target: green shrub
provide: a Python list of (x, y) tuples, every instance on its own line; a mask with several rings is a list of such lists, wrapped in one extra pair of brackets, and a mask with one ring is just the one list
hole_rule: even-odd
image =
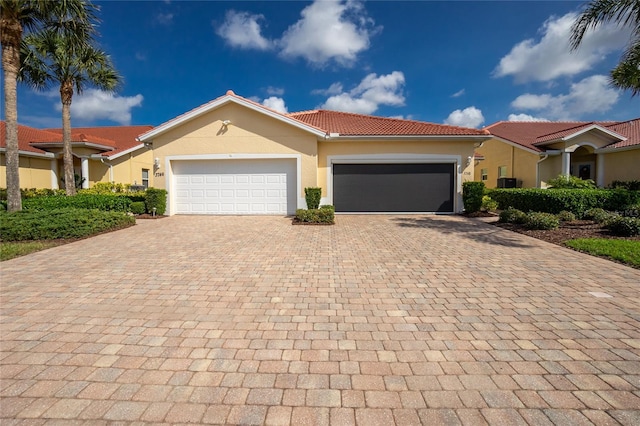
[(624, 181), (614, 180), (611, 184), (611, 188), (615, 189), (619, 188), (624, 189), (636, 191), (640, 191), (640, 180), (636, 180)]
[(576, 220), (576, 216), (574, 213), (564, 210), (557, 214), (558, 219), (562, 222), (571, 222)]
[(635, 204), (637, 205), (632, 205), (628, 206), (625, 210), (621, 212), (622, 216), (629, 217), (633, 217), (640, 218), (640, 204)]
[(321, 188), (313, 187), (308, 187), (304, 189), (305, 193), (305, 198), (308, 210), (318, 209), (321, 199)]
[(482, 198), (482, 202), (481, 209), (483, 211), (493, 211), (497, 210), (498, 206), (498, 203), (489, 196), (485, 194)]
[(616, 216), (607, 221), (605, 226), (614, 234), (620, 236), (628, 237), (640, 235), (640, 218), (619, 216)]
[(3, 213), (0, 219), (0, 234), (2, 241), (15, 241), (61, 239), (81, 238), (107, 231), (126, 227), (135, 224), (135, 219), (122, 212), (64, 208), (64, 209), (43, 210), (41, 211), (35, 210), (10, 213)]
[(596, 184), (593, 180), (589, 179), (584, 180), (578, 177), (569, 175), (570, 176), (560, 175), (557, 178), (551, 179), (547, 182), (548, 186), (553, 189), (591, 189), (596, 188)]
[(481, 182), (469, 181), (471, 182), (463, 182), (463, 199), (464, 209), (466, 213), (474, 213), (480, 211), (482, 205), (485, 187), (485, 183)]
[(147, 188), (145, 198), (146, 211), (152, 213), (155, 206), (156, 210), (156, 215), (164, 215), (166, 208), (166, 201), (167, 191), (163, 189)]
[(137, 215), (144, 214), (146, 210), (144, 201), (135, 201), (137, 202), (132, 202), (130, 205), (130, 212)]
[(524, 224), (527, 220), (527, 214), (517, 209), (509, 207), (501, 212), (499, 216), (499, 222), (506, 223)]
[(635, 196), (626, 194), (634, 191), (618, 190), (590, 189), (557, 189), (553, 190), (530, 188), (525, 189), (518, 188), (514, 189), (493, 189), (489, 191), (489, 195), (498, 202), (499, 208), (503, 210), (509, 207), (513, 207), (523, 211), (538, 211), (556, 214), (564, 210), (574, 213), (578, 218), (582, 217), (587, 210), (598, 207), (608, 210), (621, 210), (631, 203)]
[(333, 224), (335, 221), (335, 215), (333, 206), (323, 206), (322, 208), (316, 209), (300, 209), (296, 210), (296, 218), (299, 222), (312, 223), (320, 223)]
[(620, 211), (627, 210), (629, 207), (640, 203), (640, 191), (635, 191), (617, 188), (609, 191), (610, 193), (610, 197), (606, 209), (612, 211)]
[(525, 225), (528, 229), (543, 230), (548, 230), (557, 229), (560, 223), (559, 219), (553, 214), (540, 212), (531, 212), (527, 214), (527, 221)]
[(583, 218), (587, 220), (592, 220), (596, 222), (601, 223), (611, 214), (605, 210), (601, 208), (592, 208), (588, 210), (583, 214)]
[(74, 196), (45, 196), (32, 198), (28, 198), (23, 201), (23, 210), (49, 210), (65, 208), (90, 209), (96, 209), (106, 211), (116, 211), (127, 212), (131, 203), (130, 199), (124, 196), (101, 194), (78, 194)]
[(124, 193), (129, 192), (130, 184), (126, 184), (111, 182), (96, 182), (91, 188), (82, 190), (84, 193), (103, 194), (120, 193)]

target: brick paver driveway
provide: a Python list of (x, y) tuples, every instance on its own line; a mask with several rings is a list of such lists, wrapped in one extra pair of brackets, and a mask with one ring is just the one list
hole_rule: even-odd
[(478, 220), (455, 217), (339, 216), (337, 226), (292, 226), (289, 219), (274, 217), (176, 217), (140, 222), (137, 226), (2, 263), (1, 396), (1, 423), (50, 419), (112, 422), (265, 424), (501, 424), (640, 424), (640, 271), (581, 254), (487, 225)]

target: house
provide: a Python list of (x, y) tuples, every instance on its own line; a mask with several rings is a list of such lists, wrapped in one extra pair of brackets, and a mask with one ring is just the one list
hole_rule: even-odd
[[(119, 126), (110, 127), (73, 128), (71, 134), (75, 173), (84, 178), (83, 187), (87, 188), (98, 182), (114, 182), (147, 186), (152, 186), (153, 152), (135, 137), (149, 130), (153, 126)], [(18, 125), (18, 133), (20, 168), (20, 187), (25, 188), (59, 188), (64, 186), (60, 179), (64, 177), (62, 151), (62, 129), (52, 129), (40, 130), (26, 126)], [(0, 121), (0, 187), (6, 187), (5, 153), (6, 149), (5, 121)]]
[(487, 187), (546, 187), (549, 180), (561, 174), (577, 176), (581, 178), (594, 180), (600, 188), (608, 186), (614, 181), (640, 180), (640, 117), (629, 121), (618, 122), (499, 122), (484, 128), (494, 136), (476, 150), (474, 180), (484, 181)]
[(475, 148), (490, 138), (488, 131), (413, 121), (322, 110), (283, 114), (230, 92), (145, 132), (138, 138), (141, 143), (152, 146), (157, 165), (154, 170), (154, 187), (168, 190), (168, 214), (293, 214), (297, 208), (305, 208), (304, 187), (322, 187), (322, 204), (334, 204), (337, 212), (377, 213), (382, 212), (429, 212), (450, 213), (462, 211), (462, 182), (473, 178), (473, 157)]

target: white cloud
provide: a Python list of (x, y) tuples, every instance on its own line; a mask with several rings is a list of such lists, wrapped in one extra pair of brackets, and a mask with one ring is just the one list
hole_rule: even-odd
[(483, 124), (485, 120), (481, 110), (474, 106), (470, 106), (462, 110), (459, 109), (452, 112), (447, 118), (444, 122), (445, 124), (458, 126), (476, 128)]
[(156, 22), (162, 25), (171, 25), (173, 22), (174, 14), (170, 13), (158, 13), (156, 16)]
[(226, 14), (224, 23), (218, 27), (216, 33), (221, 37), (226, 40), (229, 45), (243, 49), (250, 49), (267, 50), (272, 47), (272, 42), (262, 36), (261, 29), (259, 21), (264, 19), (264, 15), (256, 15), (245, 12), (237, 12), (234, 10), (229, 10)]
[(561, 17), (551, 16), (538, 31), (541, 35), (540, 40), (528, 39), (516, 44), (508, 54), (502, 58), (494, 71), (494, 75), (498, 77), (513, 75), (516, 82), (521, 83), (529, 81), (548, 81), (563, 76), (571, 76), (589, 70), (597, 63), (603, 60), (607, 54), (624, 48), (630, 39), (630, 31), (612, 24), (601, 25), (586, 33), (580, 47), (574, 51), (570, 50), (569, 44), (571, 28), (578, 15), (574, 13), (569, 13)]
[(324, 95), (328, 96), (340, 94), (343, 90), (343, 86), (341, 83), (337, 82), (336, 83), (332, 83), (329, 88), (325, 89), (316, 89), (312, 90), (311, 94), (316, 95)]
[(539, 122), (550, 121), (546, 119), (539, 117), (535, 117), (531, 115), (522, 113), (520, 114), (509, 114), (508, 119), (508, 121), (533, 122)]
[(280, 88), (271, 86), (268, 86), (265, 90), (268, 95), (277, 96), (282, 96), (285, 92), (284, 88)]
[[(104, 119), (110, 120), (122, 125), (129, 125), (131, 122), (131, 109), (135, 107), (141, 106), (144, 97), (140, 94), (130, 97), (123, 97), (110, 93), (95, 89), (87, 89), (82, 94), (74, 96), (71, 106), (71, 112), (72, 118), (80, 121), (87, 122)], [(57, 103), (56, 110), (61, 111), (62, 105)]]
[(288, 110), (285, 104), (285, 103), (284, 99), (275, 96), (271, 96), (263, 101), (262, 104), (267, 107), (284, 114), (288, 113)]
[[(378, 76), (374, 73), (367, 75), (358, 86), (348, 92), (342, 92), (329, 97), (320, 108), (332, 110), (358, 113), (363, 114), (370, 114), (376, 111), (380, 105), (399, 106), (404, 105), (405, 97), (404, 99), (403, 90), (405, 81), (404, 74), (399, 71), (394, 71), (390, 74)], [(337, 86), (331, 85), (334, 89), (342, 86)]]
[(513, 108), (524, 110), (533, 110), (553, 120), (575, 120), (587, 114), (594, 113), (602, 113), (607, 111), (619, 100), (619, 91), (610, 86), (608, 77), (603, 75), (593, 75), (571, 85), (568, 93), (554, 96), (547, 94), (536, 95), (527, 93), (516, 98), (511, 104)]
[(367, 17), (366, 12), (360, 1), (324, 0), (317, 0), (301, 11), (302, 18), (286, 30), (279, 42), (282, 56), (292, 58), (301, 57), (314, 65), (323, 65), (332, 60), (341, 65), (346, 66), (353, 64), (359, 53), (369, 48), (371, 36), (379, 31), (379, 27), (375, 29), (373, 20)]
[(451, 97), (456, 98), (461, 96), (465, 94), (465, 90), (464, 88), (451, 95)]

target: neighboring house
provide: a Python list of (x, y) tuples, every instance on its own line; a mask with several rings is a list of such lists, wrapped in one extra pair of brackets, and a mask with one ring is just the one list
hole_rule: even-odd
[(606, 187), (616, 180), (640, 180), (640, 118), (622, 122), (499, 122), (485, 127), (494, 137), (476, 150), (474, 180), (484, 181), (487, 187), (492, 188), (497, 186), (546, 187), (549, 180), (560, 175), (571, 175), (594, 180), (599, 187)]
[(141, 135), (138, 140), (153, 147), (153, 156), (158, 160), (154, 186), (168, 190), (168, 214), (293, 214), (297, 208), (305, 208), (304, 187), (322, 187), (322, 204), (334, 204), (337, 212), (461, 212), (463, 208), (461, 197), (463, 180), (472, 180), (474, 148), (490, 138), (488, 131), (413, 121), (321, 110), (282, 114), (228, 91), (227, 94), (156, 127)]
[[(113, 182), (146, 186), (153, 186), (153, 152), (135, 137), (149, 130), (153, 126), (119, 126), (112, 127), (72, 128), (72, 143), (75, 173), (84, 178), (83, 187), (87, 188), (98, 182)], [(20, 187), (25, 188), (60, 188), (64, 186), (61, 180), (63, 176), (62, 139), (62, 129), (53, 129), (41, 130), (19, 125), (18, 132), (20, 163)], [(0, 121), (0, 187), (6, 187), (5, 153), (6, 149), (5, 121)]]

